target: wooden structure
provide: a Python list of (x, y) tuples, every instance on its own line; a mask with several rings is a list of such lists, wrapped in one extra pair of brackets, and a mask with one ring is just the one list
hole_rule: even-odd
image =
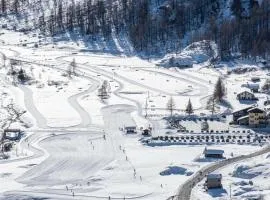
[(252, 108), (248, 110), (249, 118), (249, 126), (252, 127), (256, 128), (265, 127), (266, 125), (266, 112), (263, 110), (259, 108), (255, 107), (256, 108)]
[(209, 174), (206, 176), (206, 180), (205, 185), (206, 189), (209, 189), (222, 188), (222, 175), (220, 174)]
[(246, 91), (244, 91), (238, 94), (237, 95), (237, 99), (240, 100), (258, 100), (253, 93)]
[(235, 111), (231, 114), (233, 114), (233, 121), (236, 122), (237, 122), (237, 120), (241, 117), (248, 115), (248, 110), (254, 107), (250, 106), (248, 107), (247, 107), (243, 109)]
[(222, 150), (212, 149), (208, 149), (206, 147), (203, 153), (206, 159), (207, 158), (223, 158), (224, 151)]
[(137, 129), (136, 126), (126, 126), (128, 127), (124, 127), (124, 130), (126, 134), (133, 134), (137, 133)]
[(5, 129), (4, 132), (4, 139), (13, 140), (11, 141), (19, 140), (21, 138), (22, 134), (21, 130), (19, 129)]

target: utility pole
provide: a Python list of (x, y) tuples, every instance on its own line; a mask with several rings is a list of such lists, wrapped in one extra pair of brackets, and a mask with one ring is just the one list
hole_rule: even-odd
[(147, 118), (148, 114), (148, 102), (146, 97), (145, 108), (145, 118)]
[(231, 196), (231, 183), (230, 186), (230, 200), (232, 199)]

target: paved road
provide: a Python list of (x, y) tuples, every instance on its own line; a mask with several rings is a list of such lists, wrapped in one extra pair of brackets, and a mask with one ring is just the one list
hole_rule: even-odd
[(167, 200), (190, 200), (192, 188), (202, 180), (207, 174), (217, 170), (228, 165), (244, 160), (251, 158), (270, 152), (270, 145), (268, 145), (268, 146), (256, 152), (246, 155), (239, 156), (237, 157), (231, 158), (217, 162), (205, 167), (194, 175), (192, 177), (179, 187), (177, 194), (168, 198)]

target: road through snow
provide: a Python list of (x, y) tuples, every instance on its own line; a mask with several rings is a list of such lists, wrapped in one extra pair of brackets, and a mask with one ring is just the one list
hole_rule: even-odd
[(31, 114), (35, 119), (38, 127), (41, 128), (49, 128), (48, 124), (47, 126), (47, 121), (45, 117), (39, 112), (35, 105), (33, 98), (33, 94), (32, 90), (28, 88), (29, 87), (22, 85), (17, 86), (23, 91), (24, 95), (24, 103), (27, 110), (27, 111), (31, 113)]
[(91, 117), (87, 111), (78, 103), (78, 99), (83, 96), (85, 95), (93, 92), (98, 88), (99, 84), (98, 82), (94, 81), (92, 81), (92, 85), (85, 91), (72, 96), (68, 98), (68, 101), (71, 106), (75, 109), (80, 116), (81, 120), (81, 123), (78, 125), (74, 127), (79, 128), (84, 128), (88, 127), (91, 123)]
[(270, 152), (270, 147), (268, 144), (268, 146), (256, 152), (246, 155), (244, 155), (228, 159), (223, 160), (209, 165), (205, 167), (195, 174), (178, 188), (177, 194), (167, 199), (168, 200), (190, 200), (192, 189), (195, 185), (199, 183), (206, 175), (212, 172), (222, 168), (228, 165), (235, 163), (252, 158)]

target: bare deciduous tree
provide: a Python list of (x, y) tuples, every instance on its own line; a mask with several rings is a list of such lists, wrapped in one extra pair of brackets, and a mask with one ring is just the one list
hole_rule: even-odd
[(209, 98), (209, 99), (207, 103), (207, 107), (206, 108), (211, 111), (212, 116), (216, 111), (217, 111), (218, 107), (216, 99), (213, 97)]
[(2, 119), (1, 126), (2, 133), (0, 141), (1, 152), (3, 156), (4, 154), (4, 138), (5, 140), (4, 130), (9, 128), (10, 127), (12, 123), (18, 122), (22, 122), (21, 117), (23, 115), (27, 112), (23, 110), (21, 110), (18, 108), (11, 102), (6, 106), (2, 106), (2, 109), (6, 110), (7, 116), (3, 121)]
[(176, 105), (173, 98), (171, 96), (167, 103), (167, 108), (170, 113), (170, 116), (174, 115), (173, 114), (174, 109), (175, 111)]

